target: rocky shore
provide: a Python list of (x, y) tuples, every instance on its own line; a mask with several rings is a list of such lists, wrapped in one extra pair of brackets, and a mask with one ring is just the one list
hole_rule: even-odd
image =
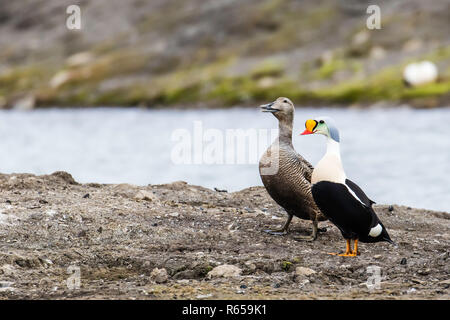
[(354, 258), (332, 256), (325, 253), (341, 251), (345, 244), (337, 228), (329, 222), (323, 222), (319, 225), (328, 229), (314, 242), (298, 242), (293, 240), (293, 236), (309, 232), (309, 222), (294, 219), (290, 234), (286, 236), (270, 236), (261, 230), (283, 224), (285, 217), (284, 213), (270, 198), (262, 187), (254, 187), (231, 193), (221, 190), (212, 190), (182, 182), (160, 185), (136, 186), (130, 185), (78, 184), (69, 173), (57, 172), (50, 175), (38, 176), (27, 174), (0, 174), (0, 299), (288, 299), (450, 299), (449, 259), (450, 237), (450, 214), (387, 204), (374, 207), (399, 247), (384, 243), (360, 245), (361, 256)]

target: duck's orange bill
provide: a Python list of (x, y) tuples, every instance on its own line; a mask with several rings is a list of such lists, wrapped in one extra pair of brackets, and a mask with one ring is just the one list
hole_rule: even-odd
[(300, 134), (302, 135), (311, 134), (315, 133), (313, 131), (316, 126), (317, 126), (317, 122), (314, 120), (308, 119), (305, 123), (306, 130), (302, 133)]

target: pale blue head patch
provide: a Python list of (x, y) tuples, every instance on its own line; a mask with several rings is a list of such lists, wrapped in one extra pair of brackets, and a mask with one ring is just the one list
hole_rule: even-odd
[(324, 117), (318, 117), (316, 120), (318, 121), (323, 120), (327, 126), (329, 130), (330, 137), (337, 142), (340, 142), (340, 137), (339, 132), (335, 123), (333, 119), (327, 116), (322, 116)]

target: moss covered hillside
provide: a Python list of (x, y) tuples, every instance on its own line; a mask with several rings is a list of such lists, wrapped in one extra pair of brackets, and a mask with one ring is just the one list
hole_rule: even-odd
[[(381, 29), (369, 30), (366, 26), (368, 1), (296, 0), (183, 0), (123, 1), (113, 0), (79, 1), (67, 0), (27, 0), (4, 2), (0, 13), (0, 108), (24, 108), (54, 106), (101, 106), (106, 105), (163, 107), (168, 106), (187, 106), (220, 107), (238, 105), (251, 105), (281, 96), (291, 97), (297, 104), (359, 106), (383, 103), (399, 105), (404, 103), (425, 108), (444, 106), (450, 104), (450, 3), (445, 0), (435, 0), (431, 3), (418, 0), (374, 1), (381, 7)], [(409, 89), (401, 81), (405, 64), (424, 59), (435, 62), (439, 70), (439, 79), (436, 83)], [(67, 30), (65, 22), (67, 5), (78, 4), (81, 9), (82, 30)]]

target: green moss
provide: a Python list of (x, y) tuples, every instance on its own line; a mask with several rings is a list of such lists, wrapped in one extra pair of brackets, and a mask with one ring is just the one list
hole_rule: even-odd
[(300, 263), (302, 261), (301, 257), (295, 257), (293, 260), (294, 263)]
[(438, 96), (446, 94), (450, 94), (450, 81), (445, 82), (429, 84), (413, 88), (408, 88), (404, 90), (402, 94), (402, 98), (407, 99), (425, 98)]
[(434, 62), (439, 62), (445, 60), (450, 60), (450, 45), (446, 46), (443, 46), (438, 48), (432, 52), (424, 56), (424, 59), (433, 61)]
[(293, 264), (291, 263), (293, 262), (286, 261), (282, 261), (281, 264), (282, 271), (283, 270), (287, 272), (289, 271)]
[(0, 75), (0, 94), (8, 95), (17, 92), (27, 91), (32, 90), (38, 87), (44, 79), (48, 77), (48, 70), (43, 66), (31, 65), (33, 66), (28, 66), (13, 68), (8, 70)]
[(246, 84), (245, 78), (226, 78), (222, 79), (216, 80), (215, 79), (213, 87), (207, 94), (207, 99), (220, 100), (227, 104), (236, 104), (244, 101), (249, 99), (249, 95), (244, 93), (245, 89), (241, 86)]
[[(302, 63), (301, 74), (291, 79), (283, 59), (265, 58), (252, 69), (237, 76), (230, 76), (233, 64), (237, 58), (232, 54), (225, 53), (206, 63), (209, 55), (200, 49), (194, 63), (167, 73), (155, 75), (147, 80), (137, 76), (133, 82), (133, 75), (139, 72), (146, 64), (149, 58), (130, 50), (96, 53), (98, 58), (86, 65), (70, 69), (70, 79), (56, 89), (49, 86), (50, 79), (59, 71), (61, 66), (32, 65), (13, 68), (0, 74), (0, 96), (8, 101), (20, 94), (31, 92), (37, 96), (38, 105), (113, 105), (132, 106), (142, 104), (152, 105), (157, 104), (164, 105), (203, 102), (226, 106), (240, 104), (254, 104), (273, 100), (280, 96), (287, 96), (297, 103), (344, 103), (374, 102), (382, 100), (407, 102), (444, 96), (450, 92), (450, 67), (447, 62), (450, 57), (450, 46), (444, 46), (413, 60), (428, 59), (439, 63), (441, 82), (413, 88), (406, 88), (402, 82), (402, 70), (409, 60), (360, 77), (364, 60), (346, 58), (343, 50), (337, 49), (333, 52), (334, 59), (318, 66), (314, 59)], [(338, 71), (343, 71), (349, 77), (338, 82), (332, 81)], [(108, 89), (109, 83), (113, 83), (113, 89)], [(275, 1), (272, 5), (282, 5)]]
[(199, 101), (200, 95), (200, 84), (194, 84), (187, 86), (183, 87), (169, 88), (165, 90), (159, 98), (159, 102), (163, 104), (167, 104), (182, 103)]
[(284, 64), (279, 61), (273, 60), (265, 60), (260, 64), (253, 69), (250, 74), (252, 77), (256, 79), (264, 77), (279, 77), (283, 74), (284, 70)]
[(347, 66), (346, 65), (343, 60), (337, 59), (336, 60), (332, 60), (323, 64), (317, 71), (317, 77), (320, 79), (326, 79), (331, 78), (334, 74), (336, 72), (345, 68)]

